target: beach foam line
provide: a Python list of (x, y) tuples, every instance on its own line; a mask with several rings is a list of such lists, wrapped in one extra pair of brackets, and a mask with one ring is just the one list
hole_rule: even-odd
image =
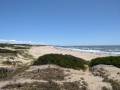
[(91, 53), (103, 54), (114, 55), (120, 55), (120, 52), (108, 52), (97, 50), (93, 50), (91, 49), (87, 50), (74, 48), (69, 48), (61, 47), (57, 47), (57, 48), (65, 50), (69, 50), (82, 52)]

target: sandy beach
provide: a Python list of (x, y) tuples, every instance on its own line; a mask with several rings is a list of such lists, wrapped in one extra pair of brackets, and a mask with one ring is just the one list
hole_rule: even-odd
[(81, 59), (89, 60), (99, 57), (104, 57), (109, 55), (105, 54), (95, 53), (88, 52), (84, 52), (78, 51), (67, 49), (60, 48), (53, 46), (33, 46), (30, 50), (29, 52), (36, 58), (38, 58), (40, 56), (47, 54), (52, 54), (50, 53), (57, 54), (65, 54), (72, 55), (76, 57), (83, 58)]
[[(60, 47), (52, 46), (38, 46), (34, 45), (29, 47), (29, 48), (25, 46), (21, 50), (21, 45), (17, 45), (19, 46), (14, 46), (8, 48), (6, 47), (0, 49), (8, 50), (17, 51), (17, 56), (13, 54), (10, 54), (6, 52), (4, 56), (4, 53), (1, 53), (0, 60), (1, 58), (1, 62), (0, 66), (1, 70), (4, 68), (6, 70), (17, 71), (20, 66), (22, 69), (14, 75), (13, 76), (13, 77), (7, 80), (0, 81), (0, 90), (2, 90), (1, 88), (10, 84), (11, 83), (15, 86), (20, 83), (21, 85), (21, 86), (25, 87), (24, 84), (26, 83), (31, 86), (32, 84), (33, 86), (35, 81), (36, 82), (38, 83), (36, 85), (40, 83), (45, 84), (45, 86), (49, 85), (47, 84), (49, 80), (52, 80), (60, 86), (63, 85), (65, 85), (66, 82), (68, 86), (67, 88), (71, 88), (71, 83), (80, 87), (88, 88), (86, 90), (105, 90), (102, 88), (108, 88), (108, 90), (114, 90), (110, 82), (104, 82), (106, 76), (109, 76), (108, 80), (109, 79), (114, 81), (119, 80), (120, 80), (119, 76), (120, 70), (119, 68), (111, 65), (99, 65), (92, 67), (91, 66), (91, 71), (89, 66), (85, 71), (84, 70), (80, 70), (69, 68), (61, 67), (57, 65), (52, 64), (50, 65), (32, 65), (33, 61), (38, 59), (41, 56), (48, 54), (61, 54), (65, 55), (65, 54), (74, 56), (89, 61), (94, 58), (110, 56), (111, 55), (100, 53), (79, 51), (75, 50), (68, 49)], [(9, 58), (7, 57), (13, 57), (15, 63), (16, 61), (16, 66), (12, 65), (7, 65), (3, 63), (1, 63)], [(16, 90), (27, 90), (25, 89), (19, 89), (19, 87), (18, 86)], [(71, 89), (74, 90), (81, 90), (81, 89)], [(13, 59), (9, 59), (11, 61), (12, 63)], [(15, 47), (17, 48), (19, 47), (19, 49), (15, 49)], [(12, 89), (7, 89), (9, 90), (14, 90)], [(77, 88), (77, 86), (73, 87), (76, 88)], [(67, 90), (71, 90), (69, 89), (64, 89)], [(6, 89), (2, 89), (5, 90), (7, 90)], [(102, 77), (100, 76), (103, 75)], [(56, 78), (55, 80), (53, 79)], [(38, 87), (37, 85), (36, 87)], [(19, 63), (20, 62), (22, 63)], [(83, 89), (82, 90), (85, 90)]]

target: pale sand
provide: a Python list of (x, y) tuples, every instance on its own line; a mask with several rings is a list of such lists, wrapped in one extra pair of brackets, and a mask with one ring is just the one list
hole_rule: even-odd
[[(104, 57), (108, 55), (103, 54), (91, 53), (87, 52), (83, 52), (71, 50), (61, 48), (57, 48), (53, 46), (35, 46), (30, 49), (30, 53), (36, 58), (38, 58), (38, 57), (43, 55), (52, 53), (57, 54), (65, 54), (72, 55), (76, 57), (82, 58), (86, 60), (90, 60), (94, 58), (100, 57)], [(82, 71), (70, 69), (67, 69), (70, 71), (69, 74), (71, 76), (67, 77), (66, 76), (66, 81), (71, 82), (76, 81), (82, 78), (84, 78), (84, 79), (88, 84), (88, 86), (89, 90), (102, 90), (103, 85), (104, 86), (107, 87), (111, 90), (112, 87), (111, 87), (110, 83), (107, 83), (102, 81), (103, 79), (103, 78), (95, 76), (88, 70), (84, 72)], [(42, 67), (46, 68), (44, 66), (40, 66)], [(69, 78), (71, 79), (68, 79)]]
[(76, 70), (72, 69), (64, 68), (54, 65), (44, 65), (40, 66), (31, 66), (27, 71), (26, 69), (27, 72), (32, 71), (39, 69), (45, 69), (49, 67), (52, 68), (59, 68), (63, 70), (65, 74), (69, 75), (65, 77), (65, 80), (59, 81), (54, 81), (60, 84), (63, 82), (71, 82), (78, 81), (82, 84), (81, 78), (83, 78), (83, 81), (86, 81), (88, 85), (88, 90), (102, 90), (102, 87), (106, 87), (110, 89), (109, 90), (111, 90), (112, 87), (111, 87), (110, 83), (104, 82), (103, 83), (103, 78), (98, 76), (94, 76), (89, 70), (86, 70), (85, 72), (81, 70)]
[[(43, 55), (52, 53), (57, 54), (65, 54), (72, 55), (76, 57), (82, 58), (86, 60), (90, 60), (94, 58), (100, 57), (104, 57), (108, 55), (103, 54), (91, 53), (75, 51), (66, 49), (58, 48), (57, 48), (53, 46), (34, 46), (32, 47), (31, 47), (30, 51), (29, 51), (32, 56), (33, 54), (34, 58), (38, 58), (38, 57)], [(110, 83), (106, 83), (102, 81), (103, 79), (103, 78), (95, 76), (88, 70), (87, 70), (84, 72), (80, 70), (66, 69), (65, 68), (62, 70), (65, 70), (65, 74), (66, 73), (70, 74), (68, 75), (70, 76), (66, 77), (65, 81), (72, 82), (80, 80), (81, 78), (85, 78), (83, 79), (88, 83), (88, 87), (89, 89), (87, 90), (103, 90), (101, 89), (104, 85), (105, 86), (109, 88), (111, 88), (111, 87)], [(4, 86), (9, 83), (10, 83), (15, 80), (11, 80), (9, 81), (0, 81), (0, 87)], [(38, 68), (42, 68), (40, 69), (48, 67), (47, 65), (42, 65), (44, 66), (34, 67), (34, 66), (32, 67), (28, 70), (26, 71), (33, 70)], [(25, 81), (26, 82), (31, 82), (35, 80), (22, 79), (22, 80), (20, 79), (19, 81), (19, 78), (16, 82), (24, 83), (23, 80)], [(53, 67), (58, 67), (56, 66), (52, 65), (54, 66), (50, 66)], [(66, 71), (67, 70), (69, 70), (69, 72), (67, 72)]]
[(87, 52), (83, 52), (72, 50), (60, 48), (57, 48), (53, 46), (33, 46), (30, 50), (30, 54), (32, 54), (35, 58), (39, 58), (37, 57), (47, 54), (55, 53), (56, 54), (65, 54), (72, 55), (76, 57), (82, 58), (86, 60), (90, 60), (94, 58), (100, 57), (104, 57), (109, 55), (103, 54), (93, 53)]

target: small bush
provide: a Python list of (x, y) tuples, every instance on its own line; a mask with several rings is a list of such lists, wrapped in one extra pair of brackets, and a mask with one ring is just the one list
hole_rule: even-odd
[(78, 81), (73, 81), (75, 82), (64, 82), (63, 85), (63, 89), (61, 90), (87, 90), (87, 86), (85, 85), (80, 85), (82, 84)]
[(98, 58), (91, 60), (90, 65), (91, 67), (97, 65), (101, 64), (108, 65), (112, 65), (117, 67), (120, 68), (120, 56), (109, 56), (111, 57), (106, 57)]
[(104, 86), (103, 85), (102, 90), (112, 90), (108, 88)]
[(33, 65), (38, 65), (53, 64), (57, 65), (67, 68), (80, 69), (84, 69), (87, 67), (84, 65), (87, 65), (87, 61), (83, 60), (84, 59), (79, 58), (69, 55), (55, 54), (48, 54), (43, 56), (42, 56), (37, 59), (37, 60), (33, 62)]
[(114, 81), (112, 82), (111, 83), (113, 90), (120, 90), (120, 83)]

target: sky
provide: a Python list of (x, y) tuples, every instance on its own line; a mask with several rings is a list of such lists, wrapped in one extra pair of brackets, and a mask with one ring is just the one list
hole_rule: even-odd
[(120, 45), (120, 0), (0, 0), (0, 40), (22, 41), (34, 42), (38, 42), (42, 44), (63, 45)]

